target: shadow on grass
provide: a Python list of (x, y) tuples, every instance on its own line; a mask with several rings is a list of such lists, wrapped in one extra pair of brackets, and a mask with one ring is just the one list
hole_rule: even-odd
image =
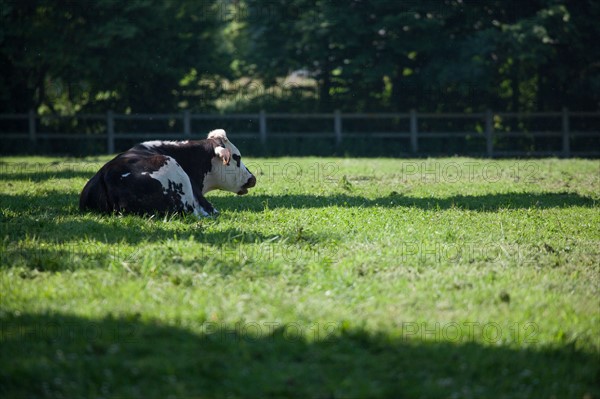
[(90, 178), (100, 169), (101, 165), (97, 162), (72, 161), (54, 162), (4, 162), (0, 161), (0, 181), (15, 180), (32, 181), (36, 182), (45, 181), (54, 178), (60, 179), (79, 178)]
[[(0, 216), (0, 268), (9, 268), (16, 265), (43, 272), (55, 272), (85, 268), (104, 268), (113, 261), (135, 263), (144, 258), (148, 249), (153, 253), (170, 257), (190, 254), (186, 262), (205, 264), (221, 260), (223, 270), (233, 273), (246, 256), (259, 259), (263, 256), (268, 256), (272, 246), (281, 243), (289, 244), (293, 248), (301, 248), (341, 238), (335, 233), (321, 234), (294, 228), (283, 228), (274, 235), (266, 235), (247, 225), (238, 228), (234, 226), (224, 228), (227, 224), (219, 226), (219, 218), (198, 219), (193, 216), (170, 215), (174, 223), (164, 222), (165, 217), (152, 218), (135, 216), (93, 217), (61, 217), (59, 213), (49, 214), (24, 213), (17, 216)], [(211, 248), (191, 244), (207, 244)]]
[[(51, 170), (47, 171), (43, 171), (24, 173), (20, 173), (0, 174), (0, 181), (16, 180), (23, 181), (43, 182), (52, 179), (60, 179), (83, 178), (89, 179), (93, 176), (95, 172), (71, 170), (58, 170), (54, 171)], [(97, 169), (99, 167), (93, 166)]]
[[(54, 272), (84, 268), (104, 267), (114, 260), (130, 263), (144, 258), (149, 243), (152, 251), (167, 252), (180, 256), (190, 248), (194, 262), (204, 263), (216, 252), (222, 258), (230, 261), (238, 259), (247, 252), (241, 252), (244, 244), (254, 244), (250, 249), (267, 251), (260, 243), (280, 241), (303, 244), (320, 242), (331, 237), (322, 237), (303, 230), (300, 237), (295, 231), (285, 231), (276, 236), (266, 236), (254, 230), (229, 228), (222, 230), (207, 230), (192, 223), (183, 225), (184, 230), (170, 227), (161, 221), (146, 221), (142, 227), (138, 222), (126, 224), (137, 217), (121, 220), (114, 218), (107, 218), (101, 221), (91, 220), (72, 220), (36, 219), (29, 217), (24, 217), (14, 223), (4, 223), (0, 229), (0, 236), (10, 238), (0, 243), (0, 268), (22, 265), (32, 270)], [(214, 250), (202, 249), (206, 247), (190, 246), (190, 242), (210, 245)], [(171, 240), (175, 240), (176, 249), (169, 249)], [(228, 265), (231, 271), (235, 270), (236, 264)], [(159, 246), (151, 246), (159, 242)]]
[[(392, 192), (390, 195), (372, 199), (354, 195), (341, 193), (329, 195), (295, 194), (283, 195), (258, 195), (250, 194), (242, 198), (213, 197), (208, 199), (220, 210), (234, 209), (258, 212), (268, 208), (323, 208), (335, 206), (340, 207), (385, 207), (390, 208), (401, 207), (418, 208), (427, 210), (448, 209), (454, 208), (486, 212), (502, 209), (524, 209), (535, 208), (539, 209), (581, 207), (596, 207), (600, 206), (597, 200), (574, 193), (563, 192), (559, 193), (509, 193), (474, 195), (457, 195), (441, 198), (429, 198), (411, 197)], [(37, 195), (18, 195), (0, 194), (0, 206), (16, 211), (47, 210), (55, 214), (67, 212), (79, 214), (78, 207), (79, 195), (70, 194), (56, 191), (50, 191)]]
[(8, 194), (0, 193), (0, 208), (8, 209), (14, 212), (25, 212), (29, 213), (42, 211), (57, 215), (62, 214), (74, 213), (79, 201), (79, 195), (72, 194), (54, 190), (50, 190), (37, 194)]
[[(227, 244), (233, 241), (243, 243), (263, 242), (272, 238), (254, 230), (229, 228), (222, 230), (212, 230), (208, 231), (203, 223), (191, 216), (185, 218), (175, 215), (170, 218), (180, 221), (190, 221), (182, 224), (182, 229), (171, 227), (168, 222), (163, 222), (164, 217), (160, 217), (155, 220), (137, 220), (139, 216), (129, 216), (122, 218), (117, 216), (98, 219), (57, 220), (49, 218), (26, 216), (4, 222), (0, 232), (3, 237), (8, 236), (13, 239), (23, 239), (27, 237), (43, 242), (96, 242), (108, 244), (118, 243), (135, 244), (146, 242), (157, 242), (176, 238), (182, 242), (193, 238), (197, 242), (210, 244), (218, 246)], [(312, 238), (316, 241), (318, 237), (307, 237)]]
[(316, 342), (296, 335), (302, 328), (297, 324), (249, 323), (228, 327), (215, 323), (199, 322), (193, 334), (189, 329), (163, 325), (158, 322), (142, 322), (137, 314), (126, 317), (94, 320), (64, 315), (26, 315), (14, 316), (5, 314), (1, 316), (0, 395), (4, 397), (125, 397), (132, 398), (197, 397), (317, 397), (321, 398), (358, 397), (485, 397), (493, 398), (566, 397), (596, 397), (600, 392), (596, 379), (599, 371), (597, 357), (566, 346), (554, 349), (511, 349), (493, 344), (459, 343), (414, 339), (401, 335), (395, 339), (361, 330), (343, 330), (335, 322), (303, 329), (305, 336), (317, 337)]
[(387, 196), (373, 199), (347, 194), (335, 194), (327, 196), (303, 194), (299, 195), (248, 195), (240, 206), (241, 210), (261, 211), (267, 208), (296, 208), (303, 209), (307, 208), (344, 207), (376, 207), (393, 208), (400, 207), (417, 208), (426, 210), (449, 209), (461, 209), (485, 212), (491, 212), (503, 209), (524, 209), (535, 208), (539, 209), (581, 207), (596, 207), (600, 206), (597, 200), (574, 193), (518, 193), (471, 195), (458, 195), (441, 198), (424, 198), (404, 196), (395, 192)]

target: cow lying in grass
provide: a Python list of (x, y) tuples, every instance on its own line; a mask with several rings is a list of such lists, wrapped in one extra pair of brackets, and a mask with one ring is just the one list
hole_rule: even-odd
[(150, 141), (141, 143), (114, 158), (103, 166), (86, 184), (80, 196), (80, 209), (111, 213), (116, 212), (142, 214), (163, 213), (192, 213), (197, 216), (207, 216), (219, 212), (205, 199), (204, 194), (212, 190), (219, 189), (243, 195), (256, 184), (256, 178), (243, 164), (239, 150), (229, 141), (224, 130), (220, 129), (209, 133), (207, 139), (192, 141)]

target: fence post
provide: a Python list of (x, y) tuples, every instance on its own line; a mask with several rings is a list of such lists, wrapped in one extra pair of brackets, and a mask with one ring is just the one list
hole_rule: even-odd
[(189, 137), (191, 137), (191, 120), (190, 111), (188, 110), (184, 110), (183, 113), (183, 132), (184, 136)]
[(36, 137), (36, 116), (34, 111), (33, 110), (29, 110), (28, 116), (29, 134), (29, 139), (31, 143), (31, 144), (35, 145), (37, 140)]
[(418, 128), (417, 113), (415, 109), (411, 109), (410, 112), (410, 140), (411, 152), (415, 155), (418, 151)]
[(492, 111), (488, 109), (485, 114), (485, 129), (486, 147), (486, 151), (487, 157), (492, 158), (493, 156), (493, 135), (494, 131), (493, 122), (493, 116)]
[(570, 128), (569, 111), (565, 106), (562, 110), (562, 146), (563, 156), (566, 158), (570, 157)]
[(260, 141), (263, 148), (266, 147), (267, 139), (267, 125), (266, 112), (262, 109), (259, 114), (259, 129)]
[(336, 145), (337, 146), (341, 145), (342, 141), (342, 121), (341, 114), (340, 110), (335, 110), (334, 113), (334, 131), (335, 135)]
[(107, 111), (107, 150), (109, 154), (113, 154), (115, 152), (114, 121), (114, 114), (112, 110)]

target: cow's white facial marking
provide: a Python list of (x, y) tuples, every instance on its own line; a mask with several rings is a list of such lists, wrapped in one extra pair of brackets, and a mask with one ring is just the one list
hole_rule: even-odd
[(241, 195), (247, 193), (249, 188), (254, 186), (256, 179), (243, 163), (240, 152), (235, 145), (228, 140), (224, 130), (218, 129), (209, 133), (208, 138), (217, 139), (223, 144), (215, 148), (215, 156), (212, 160), (212, 169), (205, 177), (203, 189), (203, 194), (214, 189), (219, 189), (236, 193)]
[(192, 186), (189, 177), (177, 162), (171, 157), (167, 157), (167, 162), (156, 171), (149, 174), (146, 171), (141, 174), (147, 174), (152, 178), (159, 181), (163, 188), (163, 193), (170, 197), (169, 200), (180, 203), (183, 212), (185, 210), (193, 211), (196, 216), (208, 216), (208, 214), (197, 202), (193, 194)]

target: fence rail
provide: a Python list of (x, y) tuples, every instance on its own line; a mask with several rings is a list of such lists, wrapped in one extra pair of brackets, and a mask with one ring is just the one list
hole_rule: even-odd
[[(321, 138), (332, 139), (338, 148), (348, 140), (366, 138), (409, 140), (407, 147), (414, 156), (425, 153), (419, 149), (426, 140), (439, 139), (462, 139), (477, 138), (482, 141), (480, 153), (486, 156), (555, 155), (566, 157), (577, 156), (600, 156), (600, 116), (600, 112), (572, 112), (565, 108), (560, 112), (513, 113), (507, 112), (462, 113), (419, 113), (415, 110), (405, 113), (359, 113), (349, 114), (336, 111), (329, 113), (269, 113), (265, 112), (238, 114), (193, 114), (188, 111), (166, 114), (119, 114), (109, 111), (105, 114), (82, 114), (71, 117), (53, 116), (40, 116), (31, 111), (26, 114), (0, 114), (0, 131), (5, 139), (19, 139), (27, 141), (34, 147), (40, 139), (48, 140), (61, 139), (84, 139), (105, 140), (107, 153), (115, 153), (117, 140), (128, 139), (141, 140), (158, 139), (173, 140), (200, 137), (207, 131), (193, 131), (192, 122), (209, 120), (228, 121), (248, 121), (255, 129), (228, 132), (234, 139), (239, 138), (256, 140), (265, 148), (269, 139), (296, 138), (314, 139)], [(498, 147), (498, 141), (517, 138), (540, 139), (559, 139), (559, 145), (549, 150), (506, 150)], [(180, 131), (123, 131), (115, 128), (118, 121), (134, 121), (141, 122), (167, 121), (181, 125)], [(44, 127), (56, 120), (94, 121), (98, 124), (96, 131), (78, 132), (44, 131)], [(442, 120), (470, 123), (478, 127), (454, 131), (427, 127)], [(372, 123), (385, 120), (393, 122), (395, 128), (387, 131), (375, 128), (347, 129), (360, 121)], [(331, 128), (308, 131), (295, 127), (297, 121), (311, 121), (322, 120), (331, 122)], [(596, 145), (584, 150), (573, 151), (570, 144), (574, 138), (588, 138), (599, 140)], [(534, 120), (550, 121), (551, 128), (524, 128)], [(22, 129), (15, 131), (11, 129), (5, 130), (1, 124), (5, 121), (21, 122)], [(286, 121), (292, 130), (284, 131), (269, 128), (275, 121)], [(573, 119), (585, 120), (586, 130), (572, 129)], [(515, 120), (519, 123), (507, 123)]]

